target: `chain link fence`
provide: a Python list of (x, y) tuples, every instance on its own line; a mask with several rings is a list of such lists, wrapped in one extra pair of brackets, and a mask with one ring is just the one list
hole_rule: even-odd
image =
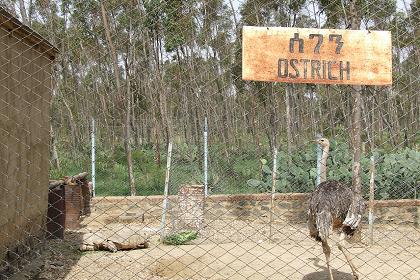
[[(360, 232), (345, 245), (361, 279), (420, 279), (420, 208), (419, 14), (420, 4), (415, 0), (307, 0), (291, 1), (269, 0), (193, 0), (56, 1), (0, 0), (0, 193), (0, 280), (43, 279), (330, 279), (322, 245), (310, 237), (307, 222), (308, 198), (319, 182), (321, 149), (313, 140), (320, 137), (328, 139), (327, 179), (352, 185), (353, 150), (360, 148), (362, 195), (369, 204), (359, 226)], [(353, 133), (356, 89), (352, 86), (253, 82), (242, 80), (242, 26), (281, 26), (285, 27), (383, 30), (392, 31), (393, 86), (360, 86), (361, 116), (357, 123), (361, 128), (361, 145), (356, 144)], [(340, 244), (338, 235), (331, 234), (331, 265), (334, 280), (354, 279), (345, 257), (335, 245)]]

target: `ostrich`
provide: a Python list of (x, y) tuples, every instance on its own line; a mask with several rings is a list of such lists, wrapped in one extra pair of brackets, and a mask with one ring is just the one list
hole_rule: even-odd
[(359, 225), (364, 208), (364, 201), (360, 194), (355, 193), (348, 185), (338, 181), (326, 181), (326, 167), (330, 143), (328, 139), (324, 138), (320, 138), (315, 141), (322, 146), (321, 170), (321, 182), (312, 193), (309, 200), (308, 211), (308, 224), (310, 235), (317, 241), (321, 242), (325, 256), (330, 280), (333, 280), (333, 277), (330, 265), (330, 247), (328, 244), (328, 239), (331, 231), (337, 231), (340, 235), (338, 246), (339, 250), (343, 253), (352, 271), (354, 279), (359, 279), (357, 270), (352, 262), (349, 254), (344, 245), (344, 240), (348, 237), (352, 236), (357, 229)]

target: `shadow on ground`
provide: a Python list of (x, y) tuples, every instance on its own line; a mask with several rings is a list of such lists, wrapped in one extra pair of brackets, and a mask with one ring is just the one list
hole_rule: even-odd
[[(63, 240), (59, 239), (54, 239), (46, 240), (42, 247), (36, 255), (28, 256), (24, 261), (23, 259), (19, 266), (15, 266), (13, 270), (5, 279), (10, 280), (22, 280), (26, 279), (37, 280), (48, 280), (52, 279), (57, 280), (65, 279), (66, 275), (70, 272), (71, 268), (77, 263), (83, 254), (79, 249), (82, 239), (80, 233), (70, 232), (66, 232)], [(2, 279), (1, 274), (0, 279)]]
[[(320, 260), (319, 258), (311, 258), (310, 260), (314, 261), (314, 265), (319, 268), (323, 270), (324, 271), (319, 271), (308, 274), (303, 277), (302, 280), (329, 280), (329, 277), (328, 272), (326, 267), (318, 264)], [(346, 273), (333, 269), (333, 274), (334, 280), (353, 280), (353, 278), (352, 274)]]
[[(328, 272), (326, 269), (325, 271), (315, 272), (306, 275), (301, 279), (304, 280), (329, 280), (328, 273)], [(334, 280), (353, 280), (353, 278), (351, 274), (342, 272), (335, 270), (333, 270), (333, 274)]]

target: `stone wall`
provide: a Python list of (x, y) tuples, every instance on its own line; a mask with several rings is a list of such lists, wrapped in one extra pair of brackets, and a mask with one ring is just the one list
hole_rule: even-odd
[[(258, 220), (262, 222), (270, 220), (270, 214), (271, 196), (267, 194), (247, 194), (245, 195), (212, 195), (207, 198), (205, 204), (205, 220), (246, 220), (253, 221)], [(146, 223), (151, 224), (158, 224), (161, 219), (163, 196), (150, 196), (142, 197), (138, 196), (136, 197), (97, 197), (93, 199), (93, 216), (89, 219), (98, 219), (105, 217), (112, 219), (128, 211), (141, 211), (144, 215)], [(386, 200), (386, 201), (375, 201), (375, 223), (383, 223), (412, 224), (418, 227), (420, 212), (420, 200)], [(306, 223), (306, 205), (308, 194), (277, 194), (274, 198), (273, 220), (278, 223), (284, 222), (289, 224), (302, 223)], [(170, 206), (177, 206), (177, 196), (169, 196)], [(168, 221), (171, 214), (177, 211), (168, 211)], [(365, 222), (367, 219), (367, 212), (365, 216)]]

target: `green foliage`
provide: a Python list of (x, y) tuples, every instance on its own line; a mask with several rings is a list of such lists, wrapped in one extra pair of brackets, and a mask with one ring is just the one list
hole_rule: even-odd
[[(69, 153), (60, 153), (59, 156), (61, 169), (59, 171), (56, 167), (51, 167), (50, 172), (50, 178), (53, 179), (57, 179), (62, 178), (65, 176), (74, 175), (79, 173), (82, 171), (87, 170), (88, 166), (82, 162), (84, 161), (82, 160), (73, 160), (74, 156), (75, 157), (79, 159), (83, 156), (81, 154), (73, 155)], [(90, 160), (87, 157), (86, 160)]]
[(199, 149), (196, 145), (190, 144), (192, 145), (188, 145), (185, 143), (181, 143), (176, 145), (176, 153), (174, 153), (173, 157), (173, 161), (177, 163), (191, 163), (197, 160), (198, 156), (198, 149)]
[(248, 178), (257, 175), (255, 171), (259, 166), (259, 162), (254, 159), (245, 159), (243, 160), (239, 160), (232, 163), (232, 172), (235, 176)]
[(181, 231), (183, 232), (176, 233), (169, 235), (164, 238), (163, 243), (167, 245), (184, 245), (198, 237), (198, 233), (195, 231)]
[[(108, 150), (97, 149), (96, 154), (96, 194), (100, 196), (123, 196), (130, 195), (126, 154), (123, 146), (117, 146), (113, 153)], [(154, 151), (151, 149), (132, 149), (133, 168), (137, 191), (141, 195), (147, 195), (162, 194), (164, 189), (165, 167), (157, 165), (154, 159)], [(70, 152), (59, 149), (59, 156), (61, 167), (60, 171), (53, 167), (50, 169), (50, 178), (55, 179), (77, 174), (83, 171), (91, 171), (90, 160), (90, 152), (87, 148), (77, 152)]]
[[(260, 158), (262, 179), (261, 180), (253, 179), (248, 179), (247, 184), (251, 187), (255, 188), (257, 191), (262, 192), (267, 192), (272, 188), (273, 178), (272, 170), (268, 165), (268, 163), (266, 159), (261, 159)], [(278, 177), (278, 174), (276, 174), (276, 177)], [(280, 182), (276, 182), (277, 185)]]
[[(209, 165), (209, 182), (210, 192), (214, 194), (221, 193), (249, 193), (270, 192), (272, 187), (272, 163), (270, 154), (263, 154), (264, 158), (258, 160), (255, 152), (247, 144), (231, 152), (227, 158), (223, 145), (214, 143), (210, 146)], [(410, 198), (414, 197), (414, 188), (419, 186), (420, 178), (420, 152), (414, 149), (407, 148), (399, 150), (375, 150), (374, 154), (376, 163), (376, 199), (391, 199)], [(315, 145), (309, 144), (295, 150), (290, 156), (284, 151), (279, 151), (277, 158), (276, 191), (284, 193), (297, 192), (309, 192), (314, 189), (316, 180), (316, 152)], [(97, 195), (130, 195), (125, 151), (123, 147), (116, 146), (113, 154), (108, 150), (97, 149), (97, 158), (96, 162), (97, 170)], [(178, 187), (184, 184), (203, 184), (203, 164), (200, 151), (201, 147), (184, 144), (178, 144), (174, 146), (172, 161), (170, 187), (170, 194), (176, 194)], [(132, 150), (133, 166), (138, 195), (154, 195), (163, 194), (165, 173), (165, 164), (159, 166), (155, 160), (155, 152), (152, 147), (146, 146)], [(330, 153), (328, 160), (327, 179), (338, 180), (351, 184), (352, 178), (352, 152), (349, 146), (343, 141), (331, 140)], [(59, 156), (61, 164), (61, 171), (51, 168), (51, 178), (56, 179), (90, 170), (90, 152), (88, 147), (81, 147), (78, 152), (59, 149)], [(371, 153), (362, 155), (361, 163), (362, 170), (361, 174), (364, 194), (368, 193), (370, 161)], [(166, 161), (166, 155), (162, 154), (162, 162)]]
[(413, 198), (415, 187), (419, 188), (420, 180), (420, 152), (407, 148), (396, 153), (386, 153), (383, 151), (378, 151), (376, 155), (377, 161), (376, 192), (376, 197), (383, 199), (390, 199)]
[[(375, 180), (376, 188), (376, 199), (390, 199), (413, 198), (414, 194), (414, 188), (419, 187), (420, 177), (420, 152), (412, 149), (408, 148), (391, 153), (381, 150), (375, 151), (376, 169), (376, 176)], [(309, 192), (314, 189), (317, 174), (316, 169), (316, 153), (314, 147), (309, 146), (304, 149), (296, 150), (291, 156), (290, 164), (288, 161), (288, 156), (283, 152), (278, 153), (276, 192)], [(327, 178), (330, 180), (336, 180), (351, 184), (352, 178), (352, 152), (346, 144), (337, 142), (332, 139), (328, 164)], [(248, 179), (247, 185), (260, 192), (266, 192), (271, 191), (272, 183), (272, 167), (268, 164), (266, 160), (262, 160), (262, 165), (261, 170), (263, 174), (262, 179)], [(366, 195), (369, 189), (370, 167), (370, 154), (364, 154), (361, 159), (363, 191)]]

